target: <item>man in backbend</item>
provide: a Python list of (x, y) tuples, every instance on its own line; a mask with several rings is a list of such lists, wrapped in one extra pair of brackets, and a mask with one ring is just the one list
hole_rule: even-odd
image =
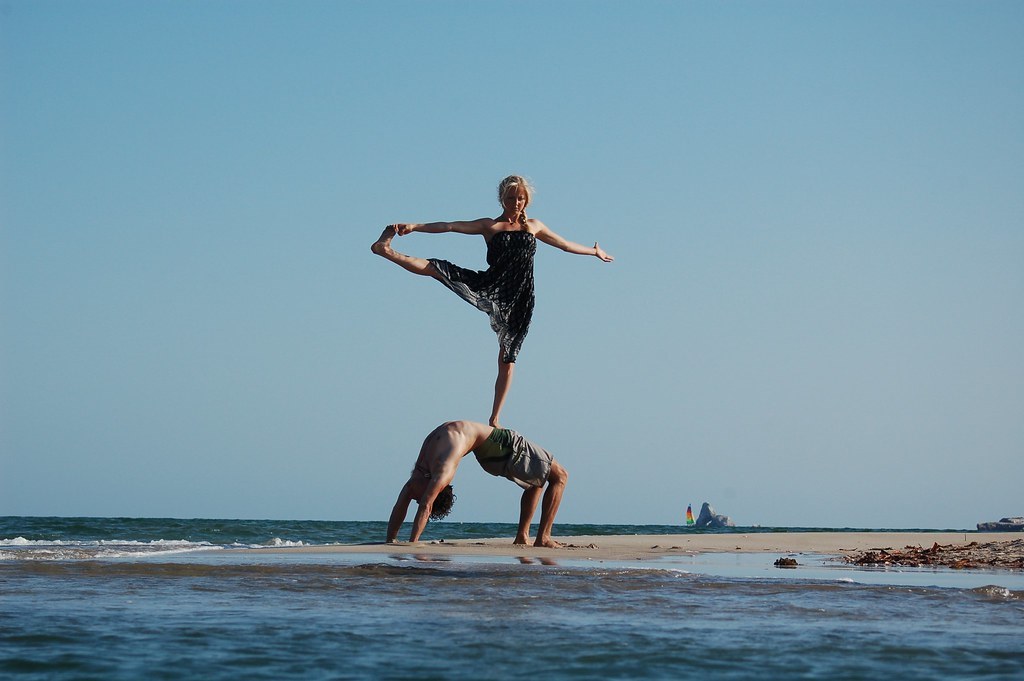
[(419, 506), (413, 522), (410, 542), (417, 542), (430, 519), (439, 520), (447, 515), (454, 500), (451, 484), (460, 461), (472, 450), (484, 471), (493, 475), (506, 477), (524, 489), (518, 530), (514, 544), (528, 544), (530, 524), (537, 505), (543, 495), (542, 511), (535, 546), (560, 547), (551, 537), (552, 527), (568, 477), (565, 469), (545, 450), (514, 431), (468, 421), (454, 421), (440, 425), (426, 437), (409, 479), (403, 487), (391, 513), (387, 533), (387, 543), (394, 542), (412, 501), (416, 500)]

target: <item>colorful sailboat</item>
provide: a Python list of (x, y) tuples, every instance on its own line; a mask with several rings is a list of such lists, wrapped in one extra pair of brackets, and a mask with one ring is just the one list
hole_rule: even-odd
[(692, 506), (688, 504), (686, 512), (686, 526), (692, 526), (696, 523), (692, 511)]

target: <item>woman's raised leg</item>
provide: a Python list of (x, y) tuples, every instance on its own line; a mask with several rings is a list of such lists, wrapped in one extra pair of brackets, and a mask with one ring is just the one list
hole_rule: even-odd
[(374, 254), (379, 255), (399, 265), (405, 269), (415, 274), (437, 278), (437, 272), (428, 260), (406, 255), (395, 251), (391, 246), (391, 241), (396, 234), (393, 226), (389, 225), (383, 231), (378, 240), (371, 245), (371, 250)]

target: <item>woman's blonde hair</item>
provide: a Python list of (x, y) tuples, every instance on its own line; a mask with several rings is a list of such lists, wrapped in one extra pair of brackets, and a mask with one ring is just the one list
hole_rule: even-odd
[[(528, 180), (521, 176), (515, 175), (510, 175), (502, 180), (498, 186), (498, 202), (503, 204), (503, 200), (509, 192), (523, 189), (526, 193), (526, 200), (527, 206), (531, 202), (534, 190), (532, 186)], [(521, 223), (525, 226), (527, 218), (524, 210), (520, 217)]]

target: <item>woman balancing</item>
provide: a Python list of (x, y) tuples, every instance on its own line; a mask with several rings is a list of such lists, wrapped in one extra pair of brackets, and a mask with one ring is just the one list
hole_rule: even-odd
[[(437, 222), (422, 224), (393, 224), (386, 227), (378, 240), (371, 247), (372, 252), (394, 262), (412, 273), (435, 278), (468, 302), (489, 315), (491, 326), (499, 338), (498, 370), (489, 425), (499, 427), (499, 417), (511, 384), (514, 364), (529, 327), (534, 306), (534, 256), (537, 239), (569, 253), (596, 256), (606, 263), (614, 260), (596, 244), (591, 248), (564, 239), (538, 220), (527, 218), (525, 210), (531, 199), (532, 188), (523, 177), (509, 175), (498, 186), (498, 196), (503, 212), (498, 218), (483, 218), (471, 221)], [(487, 269), (482, 272), (465, 269), (444, 260), (412, 257), (395, 251), (391, 245), (392, 238), (414, 232), (436, 233), (453, 232), (483, 236), (487, 245)]]

